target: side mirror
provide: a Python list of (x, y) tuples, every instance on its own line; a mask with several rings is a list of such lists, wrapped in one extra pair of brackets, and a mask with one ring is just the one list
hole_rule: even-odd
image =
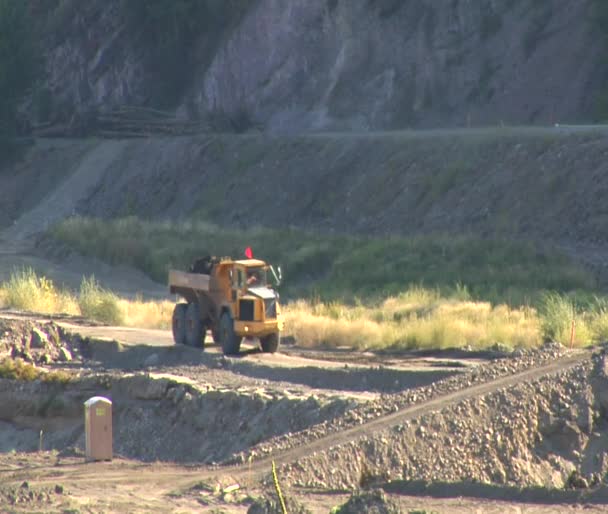
[(280, 284), (282, 280), (281, 271), (280, 267), (277, 268), (278, 272), (278, 276), (277, 273), (275, 271), (273, 266), (270, 266), (270, 270), (275, 280), (275, 281), (277, 288)]

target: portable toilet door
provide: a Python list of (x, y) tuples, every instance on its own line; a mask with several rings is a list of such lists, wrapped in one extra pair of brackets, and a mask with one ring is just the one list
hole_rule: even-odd
[(84, 403), (85, 411), (85, 455), (86, 461), (111, 460), (113, 451), (112, 432), (112, 401), (106, 398), (97, 396), (91, 398)]

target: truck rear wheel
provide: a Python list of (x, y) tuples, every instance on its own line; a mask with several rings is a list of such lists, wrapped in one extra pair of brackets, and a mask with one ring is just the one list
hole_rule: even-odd
[(225, 312), (221, 317), (220, 322), (219, 337), (223, 352), (226, 355), (237, 355), (239, 352), (242, 338), (236, 335), (234, 329), (234, 323), (229, 313)]
[(264, 353), (275, 353), (279, 347), (280, 337), (279, 333), (276, 332), (260, 338), (261, 346)]
[(173, 337), (175, 344), (186, 344), (186, 316), (187, 304), (181, 303), (177, 303), (174, 308), (172, 319), (172, 329)]
[(205, 327), (201, 317), (200, 307), (198, 303), (189, 303), (186, 310), (186, 331), (186, 344), (193, 347), (200, 348), (204, 348)]

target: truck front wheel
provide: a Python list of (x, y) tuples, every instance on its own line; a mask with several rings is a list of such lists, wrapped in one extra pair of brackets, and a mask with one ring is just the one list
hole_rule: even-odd
[(186, 316), (187, 304), (183, 303), (177, 303), (174, 308), (172, 319), (172, 329), (173, 337), (175, 344), (186, 344)]
[(238, 355), (242, 338), (236, 335), (234, 329), (234, 323), (229, 313), (225, 312), (221, 317), (220, 322), (219, 337), (223, 352), (226, 355)]
[(276, 332), (260, 338), (261, 347), (264, 353), (275, 353), (277, 350), (279, 345), (280, 339), (279, 333)]

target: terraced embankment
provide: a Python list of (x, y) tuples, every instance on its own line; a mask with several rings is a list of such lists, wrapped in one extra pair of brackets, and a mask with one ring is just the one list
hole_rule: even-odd
[[(501, 485), (563, 487), (576, 471), (583, 480), (576, 482), (584, 487), (603, 482), (608, 464), (608, 448), (604, 448), (607, 374), (606, 356), (600, 351), (592, 360), (590, 352), (567, 352), (555, 345), (478, 366), (432, 384), (378, 397), (352, 392), (311, 388), (305, 385), (245, 376), (236, 359), (208, 355), (217, 365), (199, 364), (198, 375), (188, 376), (195, 368), (174, 363), (167, 367), (183, 376), (161, 375), (163, 354), (142, 365), (160, 370), (155, 373), (127, 373), (117, 368), (104, 372), (92, 356), (90, 344), (110, 345), (104, 351), (121, 355), (120, 345), (77, 339), (83, 360), (72, 363), (82, 376), (67, 385), (2, 381), (2, 420), (19, 427), (21, 450), (37, 450), (39, 429), (45, 429), (44, 443), (47, 447), (78, 455), (83, 446), (81, 402), (89, 396), (104, 393), (114, 399), (117, 454), (133, 459), (199, 463), (224, 462), (245, 464), (198, 470), (198, 476), (265, 477), (270, 466), (266, 454), (281, 465), (280, 474), (287, 483), (326, 488), (349, 488), (394, 480), (471, 481)], [(109, 473), (107, 481), (126, 477), (120, 473)], [(178, 482), (185, 485), (189, 479), (187, 472)], [(84, 470), (79, 479), (88, 480)]]

